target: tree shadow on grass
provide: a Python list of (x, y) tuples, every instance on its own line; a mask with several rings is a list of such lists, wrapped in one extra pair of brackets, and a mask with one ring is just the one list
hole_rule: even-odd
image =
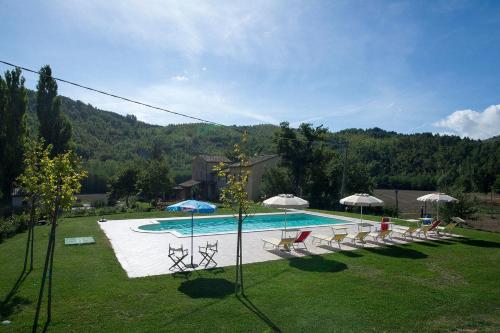
[(243, 296), (237, 296), (238, 300), (249, 310), (252, 312), (268, 326), (273, 332), (282, 332), (282, 330), (265, 314), (245, 295), (241, 295)]
[(10, 316), (14, 313), (20, 310), (21, 307), (29, 304), (32, 302), (28, 299), (23, 297), (18, 296), (14, 296), (7, 299), (9, 300), (3, 301), (0, 305), (0, 318), (5, 319), (3, 318), (7, 318)]
[(419, 251), (398, 246), (391, 245), (391, 246), (380, 247), (374, 248), (365, 248), (366, 251), (376, 254), (388, 256), (398, 258), (419, 259), (423, 259), (428, 257), (426, 254)]
[(423, 241), (421, 242), (416, 242), (412, 244), (414, 244), (421, 245), (429, 247), (439, 247), (439, 245), (428, 241)]
[(344, 256), (354, 258), (358, 258), (364, 256), (360, 254), (353, 251), (349, 251), (341, 250), (343, 251), (338, 251), (337, 253)]
[(289, 265), (295, 268), (306, 271), (319, 272), (338, 272), (347, 269), (347, 265), (344, 263), (332, 260), (326, 259), (322, 256), (318, 255), (312, 255), (314, 256), (301, 257), (297, 257), (289, 259)]
[(192, 298), (216, 298), (221, 299), (229, 295), (234, 292), (235, 288), (235, 284), (232, 282), (225, 279), (217, 278), (212, 279), (204, 278), (198, 278), (182, 282), (177, 290)]
[(488, 248), (500, 248), (500, 242), (496, 242), (484, 240), (475, 239), (467, 238), (458, 238), (456, 239), (452, 239), (457, 243), (461, 243), (467, 245), (479, 247)]
[(31, 271), (23, 270), (9, 292), (5, 297), (0, 304), (0, 318), (5, 318), (9, 316), (13, 313), (23, 305), (29, 304), (32, 302), (27, 299), (19, 296), (15, 296), (17, 292)]

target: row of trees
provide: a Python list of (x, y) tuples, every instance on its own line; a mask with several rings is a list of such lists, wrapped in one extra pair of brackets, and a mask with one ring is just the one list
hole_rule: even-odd
[(283, 122), (276, 134), (274, 141), (277, 153), (282, 157), (280, 167), (265, 170), (262, 187), (264, 196), (270, 196), (280, 193), (295, 193), (308, 199), (313, 207), (322, 208), (331, 208), (336, 206), (341, 196), (357, 192), (369, 192), (375, 187), (382, 188), (431, 190), (457, 188), (467, 192), (474, 191), (487, 192), (492, 191), (500, 191), (500, 147), (497, 140), (477, 141), (455, 137), (426, 134), (403, 135), (378, 129), (366, 130), (348, 130), (332, 133), (322, 126), (313, 127), (309, 124), (303, 124), (297, 129), (290, 128), (289, 123)]
[(290, 128), (288, 122), (280, 123), (280, 129), (276, 134), (275, 141), (278, 153), (281, 158), (281, 163), (279, 167), (266, 170), (263, 176), (262, 188), (264, 196), (268, 197), (281, 193), (294, 193), (309, 200), (311, 206), (317, 208), (330, 208), (336, 205), (341, 196), (346, 193), (363, 192), (370, 192), (373, 187), (373, 181), (369, 174), (366, 166), (354, 155), (346, 154), (347, 144), (341, 143), (331, 144), (328, 139), (328, 130), (321, 126), (313, 127), (309, 124), (302, 124), (298, 130)]
[(143, 160), (141, 169), (136, 164), (130, 165), (120, 170), (117, 176), (113, 177), (109, 183), (110, 195), (110, 200), (116, 200), (124, 198), (128, 208), (130, 196), (138, 196), (145, 200), (155, 200), (160, 199), (165, 200), (171, 193), (174, 183), (168, 163), (164, 158), (158, 156), (158, 158), (147, 160)]
[[(0, 76), (0, 197), (5, 201), (9, 200), (16, 179), (23, 169), (23, 154), (29, 138), (29, 133), (27, 126), (26, 114), (28, 103), (27, 90), (24, 85), (25, 81), (20, 68), (5, 72), (4, 77)], [(51, 145), (51, 157), (70, 149), (71, 129), (70, 124), (61, 112), (61, 102), (57, 94), (57, 83), (52, 77), (51, 67), (47, 65), (40, 69), (40, 77), (37, 85), (36, 100), (36, 110), (38, 125), (36, 136), (43, 139), (45, 147)]]

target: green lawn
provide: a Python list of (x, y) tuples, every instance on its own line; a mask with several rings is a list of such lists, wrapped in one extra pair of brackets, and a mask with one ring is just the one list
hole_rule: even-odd
[[(415, 244), (333, 253), (327, 255), (244, 265), (247, 299), (239, 300), (232, 295), (234, 272), (233, 268), (195, 273), (188, 278), (168, 276), (128, 279), (115, 257), (109, 243), (96, 224), (95, 217), (65, 219), (60, 223), (56, 248), (54, 283), (53, 316), (48, 332), (176, 332), (180, 331), (215, 332), (269, 332), (275, 330), (292, 332), (500, 332), (500, 234), (466, 230), (458, 230), (466, 239), (431, 241)], [(21, 284), (17, 290), (11, 291), (21, 271), (26, 234), (21, 234), (0, 244), (0, 316), (13, 322), (9, 325), (0, 325), (0, 332), (29, 331), (33, 318), (49, 227), (36, 227), (36, 267)], [(63, 246), (63, 237), (90, 235), (96, 238), (97, 244), (78, 247)], [(112, 216), (118, 219), (158, 216), (158, 212)]]

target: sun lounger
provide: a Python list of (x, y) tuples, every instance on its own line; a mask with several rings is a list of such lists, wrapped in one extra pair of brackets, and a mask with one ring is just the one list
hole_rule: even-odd
[(287, 251), (290, 251), (290, 247), (291, 247), (296, 238), (292, 237), (293, 238), (284, 238), (280, 239), (274, 238), (268, 238), (262, 239), (263, 243), (263, 248), (266, 249), (266, 245), (270, 245), (273, 247), (271, 248), (283, 249)]
[(441, 224), (441, 220), (436, 220), (430, 225), (425, 225), (419, 229), (418, 228), (418, 232), (421, 234), (424, 234), (424, 237), (427, 238), (427, 234), (432, 231), (436, 233), (436, 235), (438, 235), (437, 230), (436, 232), (438, 226)]
[(331, 247), (333, 242), (337, 242), (340, 249), (341, 247), (341, 243), (348, 234), (346, 233), (337, 233), (339, 234), (331, 235), (324, 235), (320, 234), (316, 235), (312, 235), (313, 241), (317, 240), (320, 245), (322, 241), (323, 241), (327, 242)]
[(352, 234), (348, 234), (345, 238), (351, 239), (353, 243), (357, 243), (355, 242), (358, 241), (363, 244), (365, 244), (365, 243), (364, 239), (367, 237), (370, 232), (368, 231), (363, 231), (356, 233)]
[(447, 234), (451, 235), (450, 231), (455, 228), (458, 224), (459, 223), (452, 222), (454, 223), (450, 223), (443, 227), (439, 226), (436, 230), (438, 234), (443, 233), (443, 234)]
[(406, 239), (406, 237), (410, 237), (413, 238), (414, 234), (417, 233), (419, 228), (415, 226), (409, 227), (404, 227), (398, 226), (398, 227), (393, 229), (393, 232), (400, 234), (400, 236)]
[(383, 230), (371, 232), (366, 236), (369, 237), (373, 237), (371, 238), (375, 241), (380, 240), (385, 241), (385, 240), (388, 236), (389, 238), (392, 231), (388, 229), (384, 229), (386, 230)]
[(294, 240), (292, 244), (291, 244), (294, 249), (296, 248), (296, 245), (299, 249), (298, 245), (301, 244), (302, 244), (305, 249), (307, 249), (307, 247), (305, 243), (305, 241), (309, 236), (311, 233), (311, 231), (301, 231)]

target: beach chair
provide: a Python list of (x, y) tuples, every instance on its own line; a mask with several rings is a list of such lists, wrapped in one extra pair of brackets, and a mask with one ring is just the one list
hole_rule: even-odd
[(337, 234), (326, 236), (328, 235), (321, 235), (323, 234), (316, 235), (312, 235), (313, 241), (313, 245), (315, 240), (317, 240), (320, 245), (322, 241), (323, 241), (327, 242), (331, 247), (333, 242), (337, 242), (337, 243), (340, 249), (341, 247), (341, 243), (348, 234), (346, 233), (337, 233)]
[(382, 229), (379, 231), (370, 232), (367, 236), (368, 237), (372, 237), (372, 238), (374, 241), (381, 240), (385, 242), (385, 240), (388, 236), (389, 238), (392, 231), (386, 228), (385, 230)]
[(217, 262), (213, 259), (214, 255), (218, 252), (218, 241), (214, 242), (216, 243), (211, 244), (207, 242), (206, 246), (199, 246), (199, 252), (202, 256), (202, 259), (199, 264), (200, 266), (204, 264), (206, 269), (212, 262), (213, 264), (212, 268), (217, 266)]
[(366, 244), (365, 243), (364, 239), (367, 237), (370, 232), (371, 231), (360, 231), (360, 232), (352, 234), (346, 234), (348, 235), (344, 238), (351, 239), (354, 244), (358, 241), (362, 244)]
[(425, 225), (418, 229), (418, 233), (420, 234), (424, 234), (424, 237), (427, 238), (428, 233), (432, 232), (436, 232), (434, 233), (439, 236), (439, 235), (436, 231), (438, 226), (441, 224), (441, 220), (436, 220), (430, 225)]
[(290, 247), (291, 247), (296, 238), (297, 237), (292, 237), (290, 238), (283, 238), (279, 239), (275, 238), (268, 238), (262, 239), (263, 243), (263, 248), (267, 250), (266, 245), (271, 245), (272, 248), (283, 249), (287, 251), (290, 251)]
[(174, 263), (169, 269), (170, 271), (174, 271), (178, 269), (180, 272), (184, 271), (187, 267), (183, 261), (188, 255), (188, 250), (183, 248), (182, 244), (180, 248), (173, 248), (169, 243), (169, 251), (168, 255), (169, 257)]
[(393, 232), (400, 234), (401, 237), (405, 239), (407, 238), (405, 237), (409, 237), (413, 238), (414, 234), (417, 233), (419, 228), (415, 226), (410, 226), (412, 227), (400, 227), (393, 229)]
[(307, 247), (305, 243), (305, 241), (309, 236), (311, 233), (311, 231), (301, 231), (294, 240), (292, 244), (291, 244), (294, 249), (296, 249), (296, 245), (298, 249), (299, 248), (298, 245), (301, 244), (304, 246), (303, 248), (307, 249)]
[(451, 235), (451, 233), (450, 231), (454, 229), (458, 224), (459, 223), (453, 222), (443, 226), (441, 226), (437, 227), (436, 231), (439, 236), (442, 232), (443, 235), (447, 235), (445, 234)]

